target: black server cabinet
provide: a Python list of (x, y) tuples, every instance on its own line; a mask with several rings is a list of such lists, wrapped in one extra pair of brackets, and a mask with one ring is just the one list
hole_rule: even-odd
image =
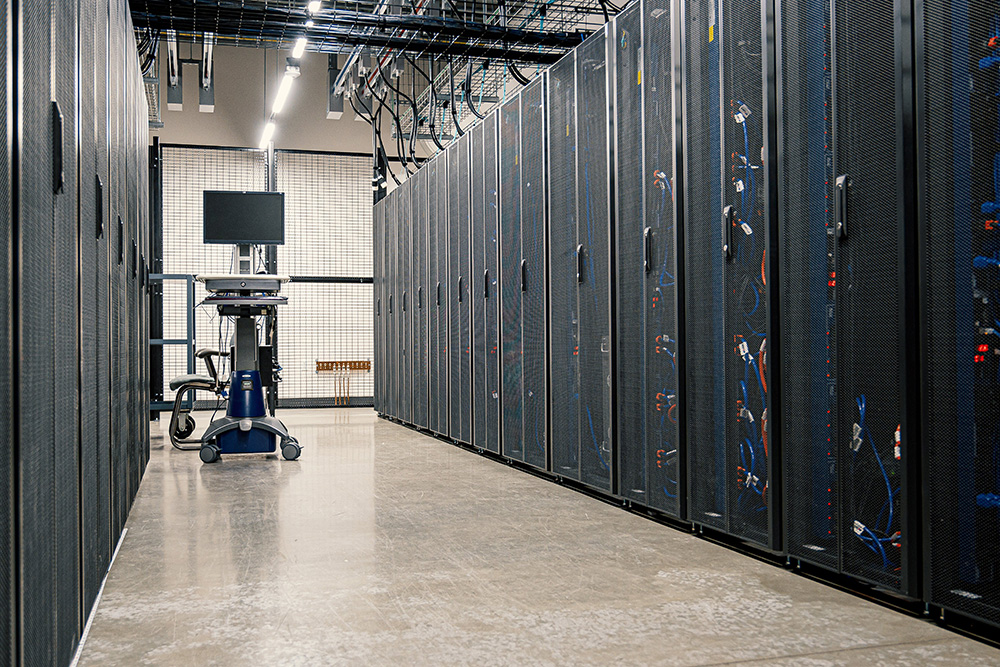
[(497, 137), (498, 112), (490, 114), (472, 130), (472, 193), (471, 206), (472, 228), (472, 263), (473, 291), (471, 299), (473, 326), (474, 397), (472, 406), (474, 412), (473, 443), (476, 447), (496, 453), (500, 453), (499, 402), (499, 350), (498, 201)]
[(907, 309), (907, 294), (914, 257), (907, 237), (914, 237), (904, 199), (906, 166), (901, 151), (904, 126), (897, 79), (903, 37), (893, 28), (900, 9), (890, 0), (859, 6), (841, 2), (783, 0), (778, 6), (781, 78), (779, 189), (781, 353), (780, 378), (784, 400), (781, 434), (787, 554), (904, 593), (917, 591), (912, 557), (920, 545), (911, 524), (919, 504), (909, 485), (915, 481), (916, 439), (910, 426), (907, 387), (917, 380), (916, 364), (908, 366), (913, 331)]
[(77, 303), (79, 288), (78, 246), (79, 232), (77, 179), (79, 132), (77, 121), (78, 33), (78, 7), (76, 3), (53, 3), (52, 39), (54, 92), (62, 117), (54, 131), (55, 153), (51, 158), (61, 170), (61, 186), (54, 200), (53, 245), (48, 259), (56, 275), (56, 296), (53, 319), (55, 376), (49, 388), (56, 417), (53, 446), (55, 467), (54, 484), (55, 540), (56, 558), (50, 575), (56, 582), (56, 616), (55, 661), (64, 665), (70, 661), (81, 631), (79, 497), (80, 454), (79, 449), (79, 376), (80, 364), (78, 348), (80, 321)]
[(683, 412), (680, 388), (683, 369), (679, 346), (679, 252), (680, 230), (677, 224), (677, 166), (674, 143), (675, 132), (673, 11), (667, 0), (648, 0), (634, 4), (615, 18), (613, 41), (616, 120), (616, 276), (617, 375), (619, 495), (676, 517), (683, 516), (684, 463), (680, 425)]
[[(0, 640), (0, 663), (13, 665), (15, 653), (15, 630), (13, 597), (16, 586), (14, 562), (14, 517), (17, 510), (14, 488), (16, 458), (12, 435), (16, 417), (12, 403), (16, 363), (12, 355), (13, 313), (13, 260), (16, 212), (11, 206), (13, 190), (11, 167), (11, 152), (12, 102), (8, 80), (13, 52), (8, 20), (0, 23), (0, 130), (3, 138), (0, 142), (0, 435), (0, 532)], [(3, 2), (5, 12), (11, 12), (10, 2)]]
[(762, 28), (766, 3), (729, 0), (696, 0), (684, 5), (685, 134), (684, 157), (686, 372), (689, 518), (697, 524), (718, 528), (736, 537), (775, 549), (779, 546), (780, 522), (773, 481), (777, 459), (769, 442), (770, 376), (768, 338), (771, 332), (770, 268), (775, 253), (766, 251), (773, 238), (769, 191), (765, 97), (763, 85), (767, 54)]
[(399, 317), (398, 287), (396, 283), (397, 275), (397, 257), (399, 252), (398, 223), (396, 216), (398, 197), (391, 194), (385, 198), (385, 248), (386, 284), (387, 322), (385, 347), (387, 364), (385, 380), (386, 384), (386, 413), (393, 418), (398, 418), (398, 381), (399, 367), (397, 339), (397, 332)]
[(924, 402), (921, 411), (923, 425), (928, 594), (932, 604), (1000, 626), (1000, 222), (1000, 182), (995, 178), (1000, 161), (1000, 123), (996, 101), (1000, 38), (1000, 8), (981, 0), (928, 0), (917, 17), (916, 104), (922, 271)]
[(373, 236), (373, 298), (374, 328), (374, 346), (373, 359), (374, 365), (373, 386), (373, 396), (374, 408), (378, 414), (385, 414), (383, 393), (384, 389), (383, 377), (385, 370), (385, 360), (383, 348), (384, 340), (384, 333), (383, 329), (385, 320), (382, 310), (383, 270), (382, 259), (385, 253), (385, 241), (382, 227), (384, 214), (385, 198), (374, 204), (372, 214)]
[(15, 93), (20, 101), (19, 119), (23, 135), (28, 139), (20, 145), (19, 172), (12, 186), (20, 189), (18, 227), (15, 239), (21, 269), (14, 274), (19, 319), (14, 324), (21, 349), (16, 357), (20, 376), (13, 379), (21, 387), (13, 413), (19, 438), (17, 474), (20, 478), (19, 534), (22, 601), (20, 612), (21, 653), (26, 664), (55, 664), (55, 628), (56, 580), (52, 573), (55, 562), (55, 447), (54, 426), (56, 419), (52, 395), (55, 370), (53, 343), (56, 284), (53, 259), (54, 155), (52, 148), (58, 124), (50, 94), (51, 34), (50, 3), (45, 0), (20, 4), (18, 19), (23, 29), (19, 46), (22, 75)]
[(82, 542), (84, 586), (83, 608), (88, 611), (92, 607), (109, 561), (107, 470), (107, 404), (109, 396), (107, 362), (107, 241), (104, 191), (107, 178), (106, 123), (97, 123), (97, 118), (106, 118), (107, 103), (102, 97), (106, 90), (106, 17), (98, 14), (99, 2), (89, 0), (80, 4), (80, 129), (80, 258), (81, 350), (80, 439)]
[(448, 344), (450, 365), (450, 437), (455, 441), (467, 444), (472, 443), (472, 368), (470, 264), (471, 254), (470, 229), (470, 156), (471, 134), (467, 133), (450, 146), (447, 152), (449, 164), (448, 194), (449, 202), (448, 214), (449, 230), (449, 282), (448, 286), (450, 323)]
[(549, 234), (548, 251), (549, 285), (551, 436), (552, 472), (606, 491), (612, 490), (612, 386), (610, 276), (609, 140), (606, 52), (607, 41), (602, 28), (548, 69), (548, 150)]
[(544, 73), (521, 90), (517, 97), (501, 106), (499, 135), (501, 186), (500, 190), (501, 270), (502, 423), (502, 452), (506, 456), (543, 469), (547, 466), (546, 307), (545, 198)]
[(428, 348), (428, 430), (440, 434), (446, 432), (446, 422), (442, 425), (440, 415), (441, 404), (443, 399), (440, 366), (442, 356), (439, 341), (441, 304), (438, 262), (440, 244), (439, 240), (439, 196), (440, 184), (439, 173), (446, 159), (439, 155), (433, 158), (423, 169), (427, 174), (428, 185), (427, 232), (427, 260), (428, 292), (427, 296)]
[(443, 153), (437, 158), (436, 217), (434, 223), (436, 227), (435, 252), (435, 295), (437, 366), (438, 387), (435, 396), (437, 411), (438, 434), (446, 437), (451, 433), (450, 418), (450, 369), (449, 342), (450, 313), (449, 268), (450, 257), (449, 250), (449, 159), (447, 153)]
[[(111, 414), (112, 406), (111, 343), (111, 292), (109, 276), (113, 266), (114, 238), (110, 198), (110, 151), (108, 123), (109, 113), (109, 49), (108, 4), (106, 0), (98, 0), (95, 10), (95, 27), (94, 66), (95, 118), (105, 120), (96, 124), (96, 177), (94, 184), (99, 211), (100, 225), (94, 232), (98, 236), (97, 253), (94, 264), (96, 275), (96, 304), (97, 404), (96, 417), (97, 445), (97, 471), (99, 534), (97, 545), (99, 567), (95, 577), (102, 578), (108, 567), (116, 538), (111, 522), (112, 502), (110, 487), (112, 451), (112, 429)], [(84, 171), (83, 183), (86, 188), (87, 177)]]
[(412, 340), (410, 361), (413, 378), (413, 397), (411, 407), (411, 415), (413, 424), (422, 429), (428, 428), (427, 317), (427, 201), (428, 193), (426, 169), (421, 169), (412, 177), (411, 202), (411, 221), (413, 226), (411, 236), (411, 249), (412, 263), (410, 308), (412, 312)]
[(398, 390), (397, 417), (402, 421), (408, 423), (412, 422), (411, 407), (413, 393), (412, 388), (413, 379), (410, 358), (412, 351), (412, 287), (411, 283), (412, 261), (410, 253), (411, 243), (412, 221), (410, 214), (410, 201), (413, 178), (407, 178), (394, 194), (397, 204), (397, 236), (399, 247), (397, 258), (397, 282), (399, 297), (399, 328), (396, 340), (398, 355)]

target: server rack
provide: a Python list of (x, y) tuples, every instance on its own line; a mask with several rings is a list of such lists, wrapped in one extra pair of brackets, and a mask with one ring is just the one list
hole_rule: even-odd
[(438, 159), (437, 184), (437, 217), (435, 221), (437, 228), (435, 251), (436, 259), (435, 301), (437, 314), (438, 388), (435, 398), (437, 405), (439, 434), (448, 437), (452, 431), (450, 420), (450, 394), (452, 390), (450, 372), (450, 292), (449, 253), (450, 243), (449, 220), (449, 156), (443, 153)]
[(386, 344), (387, 370), (386, 376), (387, 392), (387, 413), (394, 418), (398, 418), (398, 384), (399, 366), (397, 336), (399, 315), (397, 276), (397, 258), (399, 250), (398, 237), (398, 221), (396, 217), (398, 198), (389, 195), (386, 199), (385, 214), (386, 261), (386, 297), (388, 309)]
[(768, 343), (772, 326), (770, 273), (775, 253), (766, 251), (773, 239), (768, 153), (767, 98), (763, 87), (768, 55), (762, 28), (767, 4), (709, 0), (687, 3), (684, 8), (685, 190), (685, 284), (687, 360), (686, 364), (688, 468), (690, 518), (698, 524), (718, 528), (745, 540), (777, 550), (780, 545), (780, 503), (775, 502), (777, 461), (768, 432), (771, 405), (768, 394), (770, 374)]
[(501, 342), (503, 358), (502, 381), (502, 452), (506, 456), (545, 470), (548, 460), (546, 350), (546, 239), (544, 122), (545, 77), (545, 72), (522, 89), (516, 97), (501, 106), (499, 131), (501, 184), (500, 195), (501, 273)]
[(471, 135), (467, 133), (450, 146), (447, 152), (449, 168), (448, 190), (449, 204), (448, 213), (449, 235), (449, 309), (450, 321), (449, 334), (450, 388), (450, 435), (452, 439), (467, 444), (472, 443), (472, 386), (470, 302), (470, 202), (471, 196), (470, 165)]
[(440, 288), (438, 278), (438, 228), (439, 209), (438, 205), (440, 184), (439, 179), (439, 170), (443, 160), (438, 154), (423, 168), (427, 172), (428, 188), (428, 205), (427, 232), (428, 250), (427, 254), (428, 296), (427, 314), (428, 328), (428, 384), (429, 392), (428, 429), (432, 432), (441, 433), (439, 406), (442, 400), (441, 388), (439, 334)]
[(906, 38), (893, 28), (901, 8), (886, 0), (863, 7), (834, 2), (831, 15), (823, 2), (780, 3), (781, 116), (780, 209), (782, 382), (787, 418), (781, 426), (788, 554), (905, 593), (917, 592), (913, 555), (919, 547), (913, 522), (916, 441), (906, 387), (916, 377), (907, 362), (912, 314), (907, 295), (913, 260), (904, 193), (908, 170), (900, 150), (904, 134), (902, 91), (897, 86), (897, 63)]
[(411, 358), (413, 377), (412, 421), (418, 427), (424, 429), (428, 428), (428, 395), (427, 312), (426, 298), (428, 281), (427, 274), (427, 200), (428, 196), (427, 177), (427, 170), (420, 170), (412, 177), (411, 210), (411, 218), (413, 225), (411, 237), (413, 264), (411, 308), (413, 313), (413, 341)]
[[(15, 470), (16, 464), (13, 436), (16, 419), (12, 404), (16, 379), (16, 362), (13, 357), (13, 263), (16, 211), (12, 210), (13, 189), (11, 163), (12, 112), (9, 63), (12, 59), (12, 42), (8, 20), (0, 23), (0, 131), (2, 135), (0, 142), (0, 435), (0, 533), (0, 635), (0, 663), (13, 664), (16, 650), (14, 600), (16, 588), (14, 519), (17, 507), (15, 503)], [(10, 16), (11, 7), (9, 2), (3, 2), (4, 16)]]
[(609, 194), (607, 63), (605, 30), (601, 29), (551, 67), (548, 73), (548, 103), (549, 263), (549, 311), (551, 355), (550, 362), (552, 417), (552, 471), (608, 492), (612, 487), (612, 373), (610, 267), (611, 228)]
[(632, 5), (615, 18), (613, 39), (616, 116), (616, 209), (617, 305), (618, 451), (619, 495), (676, 517), (683, 516), (684, 461), (681, 432), (682, 410), (679, 310), (679, 244), (677, 159), (675, 154), (674, 51), (676, 44), (671, 3), (661, 0), (648, 0)]
[(384, 334), (383, 330), (384, 320), (382, 312), (382, 295), (384, 270), (382, 262), (382, 258), (385, 252), (385, 241), (382, 228), (385, 202), (384, 198), (375, 203), (372, 210), (373, 240), (373, 293), (374, 335), (373, 358), (375, 369), (373, 380), (373, 398), (374, 408), (378, 414), (385, 414), (385, 408), (383, 402), (383, 377), (385, 370), (385, 359), (383, 349)]
[(412, 423), (413, 376), (411, 359), (413, 343), (412, 273), (411, 238), (413, 227), (411, 213), (412, 178), (407, 178), (394, 194), (397, 201), (397, 237), (400, 243), (400, 251), (397, 257), (398, 266), (397, 281), (399, 292), (400, 315), (399, 319), (400, 327), (397, 342), (399, 354), (398, 379), (399, 383), (397, 416), (402, 422)]
[(916, 16), (916, 51), (915, 72), (921, 254), (923, 403), (922, 408), (925, 461), (923, 507), (926, 530), (925, 582), (930, 603), (1000, 627), (1000, 386), (1000, 225), (996, 222), (1000, 201), (995, 175), (1000, 156), (997, 140), (1000, 124), (996, 102), (1000, 15), (995, 4), (976, 0), (929, 0)]
[(472, 407), (474, 411), (473, 443), (476, 447), (496, 453), (500, 453), (499, 404), (499, 350), (498, 208), (497, 129), (498, 112), (493, 112), (472, 130), (472, 193), (471, 208), (472, 230), (472, 255), (471, 276), (478, 280), (471, 299), (473, 326), (474, 389)]

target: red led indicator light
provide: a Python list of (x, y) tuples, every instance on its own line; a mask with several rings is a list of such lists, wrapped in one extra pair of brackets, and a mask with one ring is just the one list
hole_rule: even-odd
[(977, 346), (977, 350), (978, 352), (982, 352), (984, 353), (989, 351), (989, 347), (988, 344), (981, 344)]
[(978, 363), (979, 362), (984, 362), (985, 360), (985, 355), (976, 354), (974, 358), (974, 362)]

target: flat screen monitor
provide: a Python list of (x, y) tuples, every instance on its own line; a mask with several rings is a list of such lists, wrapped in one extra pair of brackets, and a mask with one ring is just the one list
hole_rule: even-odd
[(284, 244), (284, 193), (270, 192), (204, 191), (203, 198), (204, 244), (232, 244), (273, 245)]

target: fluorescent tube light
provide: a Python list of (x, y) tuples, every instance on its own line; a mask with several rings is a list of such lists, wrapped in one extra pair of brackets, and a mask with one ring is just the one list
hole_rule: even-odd
[(275, 128), (275, 124), (273, 121), (269, 121), (265, 126), (259, 147), (262, 150), (266, 149), (273, 135)]
[(320, 0), (312, 0), (307, 4), (307, 9), (310, 13), (314, 13), (319, 11), (321, 4)]
[(278, 114), (283, 108), (288, 97), (293, 79), (293, 77), (286, 73), (282, 79), (273, 105), (273, 114)]
[(300, 37), (296, 42), (294, 47), (292, 51), (292, 57), (296, 59), (300, 59), (304, 52), (305, 48), (307, 44), (307, 39), (304, 37)]

